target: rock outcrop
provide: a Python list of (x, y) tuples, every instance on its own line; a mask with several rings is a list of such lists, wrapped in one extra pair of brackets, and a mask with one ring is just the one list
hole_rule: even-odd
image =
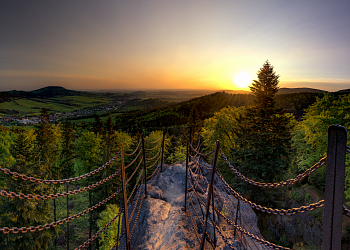
[[(134, 223), (135, 218), (130, 222), (132, 235), (131, 240), (131, 249), (179, 249), (183, 250), (188, 249), (199, 249), (201, 239), (203, 231), (203, 225), (201, 221), (203, 217), (202, 211), (199, 205), (200, 201), (196, 196), (206, 200), (208, 184), (208, 173), (197, 175), (192, 172), (192, 178), (197, 179), (196, 194), (191, 191), (191, 184), (188, 182), (189, 191), (188, 196), (189, 205), (186, 212), (184, 211), (185, 175), (185, 164), (163, 165), (163, 171), (149, 181), (147, 187), (148, 196), (143, 201), (139, 213), (136, 224)], [(234, 235), (234, 228), (221, 218), (215, 212), (216, 223), (221, 233), (228, 241), (232, 247), (227, 246), (218, 232), (216, 231), (217, 249), (230, 249), (235, 246), (235, 249), (244, 249), (248, 248), (259, 249), (269, 249), (236, 231), (236, 238)], [(230, 218), (235, 218), (236, 211), (232, 208), (237, 208), (237, 200), (219, 188), (214, 188), (215, 205), (219, 212), (230, 216)], [(239, 224), (248, 231), (262, 238), (257, 225), (257, 218), (253, 210), (247, 204), (241, 203), (240, 208), (241, 214)], [(211, 239), (214, 239), (214, 233), (212, 224), (208, 223), (207, 231)], [(124, 236), (119, 247), (120, 250), (125, 248), (125, 236)], [(132, 212), (136, 198), (129, 206), (129, 214)], [(207, 241), (204, 249), (212, 249)]]

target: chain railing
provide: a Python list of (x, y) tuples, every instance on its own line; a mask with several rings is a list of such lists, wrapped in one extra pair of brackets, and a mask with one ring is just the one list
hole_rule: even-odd
[(71, 191), (62, 193), (43, 195), (35, 194), (37, 195), (32, 194), (28, 194), (26, 195), (22, 193), (16, 194), (18, 193), (12, 192), (8, 192), (4, 190), (0, 190), (0, 196), (6, 196), (12, 198), (16, 198), (32, 200), (33, 199), (37, 200), (41, 200), (54, 199), (68, 196), (76, 194), (93, 189), (110, 180), (120, 174), (121, 170), (119, 170), (119, 171), (100, 181), (96, 183), (90, 185), (86, 187)]
[(107, 230), (110, 225), (111, 225), (118, 217), (120, 222), (120, 219), (121, 215), (123, 211), (124, 210), (120, 209), (119, 213), (110, 221), (100, 230), (92, 237), (87, 241), (83, 243), (83, 244), (76, 248), (74, 249), (76, 250), (80, 250), (84, 249), (95, 240), (96, 240), (98, 236), (104, 232), (106, 230)]
[(350, 218), (350, 210), (348, 209), (343, 205), (344, 215), (345, 215)]
[(33, 232), (37, 231), (41, 231), (45, 229), (48, 229), (52, 227), (56, 227), (57, 226), (75, 219), (92, 211), (104, 204), (113, 198), (122, 191), (121, 190), (120, 188), (119, 190), (104, 200), (100, 202), (94, 206), (81, 212), (77, 214), (61, 220), (47, 224), (43, 225), (26, 227), (17, 228), (17, 227), (10, 228), (6, 227), (0, 228), (0, 232), (7, 234), (8, 233), (15, 233), (15, 234), (20, 232), (23, 233), (27, 233), (28, 231)]
[(120, 155), (121, 151), (119, 151), (113, 158), (106, 163), (100, 167), (86, 174), (77, 177), (65, 179), (57, 180), (46, 180), (38, 178), (26, 176), (27, 175), (16, 173), (18, 172), (13, 172), (10, 170), (6, 168), (1, 168), (0, 166), (0, 171), (7, 175), (10, 175), (16, 178), (20, 178), (23, 180), (27, 181), (36, 182), (44, 184), (61, 184), (73, 182), (89, 177), (101, 171), (108, 166)]
[[(187, 206), (192, 225), (202, 249), (206, 240), (214, 249), (216, 245), (216, 231), (227, 246), (235, 248), (222, 231), (215, 221), (215, 213), (242, 234), (251, 238), (256, 242), (274, 249), (288, 249), (269, 242), (241, 227), (235, 222), (219, 211), (215, 204), (214, 189), (218, 188), (232, 197), (247, 204), (254, 209), (270, 214), (281, 215), (291, 215), (310, 211), (324, 206), (324, 200), (303, 207), (287, 209), (273, 209), (256, 204), (244, 198), (227, 183), (216, 167), (218, 152), (229, 167), (240, 179), (255, 186), (266, 188), (275, 188), (294, 184), (309, 176), (327, 162), (327, 157), (321, 158), (318, 162), (301, 174), (297, 175), (294, 179), (290, 179), (276, 183), (265, 183), (252, 180), (246, 177), (233, 167), (217, 143), (216, 148), (208, 153), (202, 153), (200, 149), (201, 144), (199, 139), (196, 150), (191, 143), (191, 139), (187, 139), (186, 164), (185, 213)], [(42, 200), (60, 198), (90, 190), (104, 183), (121, 174), (124, 187), (97, 204), (77, 214), (58, 221), (43, 225), (17, 228), (17, 227), (10, 228), (6, 227), (0, 228), (1, 233), (22, 233), (39, 231), (69, 222), (96, 209), (122, 192), (124, 199), (124, 208), (120, 208), (119, 213), (92, 237), (75, 249), (83, 249), (95, 241), (118, 217), (120, 222), (121, 213), (126, 212), (124, 217), (126, 227), (119, 237), (119, 229), (116, 243), (113, 248), (117, 247), (122, 236), (126, 236), (126, 249), (130, 250), (130, 241), (134, 233), (144, 199), (147, 195), (147, 179), (151, 179), (149, 185), (153, 184), (162, 170), (165, 134), (154, 142), (145, 141), (142, 134), (135, 150), (130, 154), (120, 151), (109, 161), (97, 169), (81, 176), (59, 180), (45, 180), (20, 174), (5, 168), (0, 168), (4, 174), (25, 180), (47, 184), (62, 184), (80, 180), (97, 173), (107, 167), (121, 154), (122, 169), (100, 181), (83, 188), (63, 193), (40, 195), (18, 193), (0, 190), (0, 195), (13, 198)], [(126, 195), (126, 186), (137, 174), (138, 178), (128, 198)], [(212, 166), (201, 163), (202, 159), (214, 154)], [(138, 153), (128, 165), (124, 167), (124, 156), (132, 156)], [(209, 222), (213, 229), (214, 239), (213, 241), (206, 230)], [(207, 185), (207, 190), (204, 190), (199, 182), (204, 175)], [(125, 174), (125, 169), (130, 167), (134, 169), (126, 181)], [(145, 149), (144, 142), (151, 144), (158, 144), (152, 148)], [(147, 176), (146, 170), (152, 168), (158, 164), (151, 175)], [(198, 224), (204, 228), (201, 241), (199, 234)], [(344, 215), (350, 217), (350, 210), (343, 206)], [(152, 156), (145, 157), (145, 150), (149, 154), (159, 148), (159, 150)], [(197, 210), (193, 201), (197, 201), (201, 214)], [(350, 147), (346, 145), (346, 152), (350, 154)], [(193, 161), (190, 167), (188, 160), (189, 156)], [(136, 167), (132, 167), (138, 158), (139, 162)], [(196, 153), (195, 157), (190, 155), (190, 150)], [(136, 202), (132, 207), (128, 208), (130, 202)], [(129, 229), (129, 222), (133, 223), (131, 231)], [(187, 192), (194, 192), (189, 196), (187, 200)], [(207, 194), (206, 203), (202, 200)], [(144, 168), (139, 167), (144, 161)], [(179, 138), (188, 134), (189, 130)], [(152, 164), (148, 163), (156, 158)], [(130, 217), (128, 213), (129, 208), (131, 212)], [(189, 181), (190, 187), (186, 188)], [(192, 173), (197, 174), (195, 178)], [(142, 144), (142, 150), (139, 149)], [(141, 180), (141, 186), (138, 185)], [(162, 143), (158, 143), (162, 139)]]
[[(91, 176), (99, 172), (108, 166), (122, 153), (122, 162), (124, 162), (124, 156), (132, 156), (139, 152), (131, 162), (126, 167), (122, 163), (124, 171), (127, 168), (132, 167), (135, 162), (140, 158), (137, 165), (125, 183), (125, 185), (139, 172), (137, 180), (134, 187), (126, 201), (126, 205), (133, 199), (133, 195), (142, 176), (145, 175), (144, 170), (140, 166), (144, 158), (139, 156), (145, 150), (139, 150), (141, 143), (141, 137), (135, 150), (129, 154), (121, 151), (105, 164), (98, 168), (88, 173), (81, 176), (67, 179), (57, 180), (45, 180), (10, 171), (9, 169), (0, 168), (0, 169), (4, 174), (25, 180), (46, 184), (62, 184), (80, 180)], [(62, 193), (44, 195), (32, 194), (27, 194), (11, 192), (4, 190), (0, 190), (0, 196), (4, 196), (12, 198), (43, 200), (60, 198), (87, 191), (99, 186), (121, 174), (122, 170), (121, 168), (120, 170), (98, 182), (97, 182), (86, 187), (71, 191)], [(11, 228), (7, 227), (0, 228), (0, 232), (7, 234), (10, 233), (22, 233), (40, 231), (66, 223), (92, 211), (104, 204), (113, 198), (123, 190), (123, 189), (118, 190), (118, 191), (94, 206), (75, 215), (48, 224), (36, 226), (24, 227), (19, 228), (15, 227)], [(140, 212), (145, 192), (145, 187), (142, 192), (140, 189), (137, 193), (137, 199), (129, 219), (127, 221), (133, 219), (134, 224), (129, 237), (132, 237)], [(97, 233), (76, 249), (83, 249), (90, 245), (94, 241), (116, 220), (125, 209), (120, 208), (120, 212), (100, 230)], [(162, 148), (153, 156), (147, 160), (152, 160), (158, 157), (152, 167), (160, 160), (160, 154), (164, 149)], [(152, 183), (159, 174), (159, 167), (157, 167), (150, 177), (154, 177)], [(154, 148), (148, 151), (151, 151), (160, 147), (160, 143)], [(122, 235), (125, 235), (125, 229), (118, 239), (119, 240)], [(118, 245), (118, 240), (116, 244)]]
[(288, 185), (293, 185), (299, 181), (300, 181), (309, 176), (315, 171), (324, 165), (326, 162), (327, 157), (325, 157), (321, 158), (318, 162), (308, 169), (301, 174), (297, 175), (294, 179), (290, 179), (285, 181), (283, 181), (276, 183), (264, 183), (252, 180), (246, 177), (233, 167), (224, 154), (220, 147), (220, 152), (221, 156), (232, 171), (242, 180), (255, 186), (266, 188), (273, 188), (282, 187)]

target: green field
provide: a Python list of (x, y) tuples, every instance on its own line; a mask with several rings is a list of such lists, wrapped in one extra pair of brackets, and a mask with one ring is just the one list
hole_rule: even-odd
[(20, 112), (20, 114), (30, 113), (34, 115), (40, 115), (41, 109), (45, 108), (49, 111), (54, 112), (69, 112), (80, 109), (101, 105), (111, 102), (112, 100), (108, 98), (99, 98), (83, 96), (65, 96), (63, 97), (59, 97), (43, 99), (34, 98), (28, 99), (18, 99), (7, 102), (0, 103), (0, 109), (16, 110)]

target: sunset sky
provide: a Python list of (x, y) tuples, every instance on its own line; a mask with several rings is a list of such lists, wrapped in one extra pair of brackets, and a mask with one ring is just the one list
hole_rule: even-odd
[(346, 0), (325, 1), (321, 0), (218, 0), (212, 1), (200, 0), (196, 1), (186, 0), (80, 0), (24, 1), (0, 0), (0, 91), (11, 90), (33, 90), (44, 86), (57, 85), (72, 89), (241, 89), (248, 89), (244, 86), (238, 86), (234, 81), (235, 76), (243, 71), (255, 78), (257, 72), (267, 58), (280, 76), (280, 87), (307, 87), (333, 91), (350, 88), (350, 1)]

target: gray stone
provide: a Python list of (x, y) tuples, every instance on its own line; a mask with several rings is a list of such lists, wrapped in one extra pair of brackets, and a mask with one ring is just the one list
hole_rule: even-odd
[[(170, 249), (199, 249), (201, 236), (203, 232), (203, 227), (199, 220), (203, 220), (203, 211), (205, 214), (205, 207), (201, 206), (202, 202), (206, 202), (208, 182), (208, 174), (206, 177), (192, 173), (193, 178), (197, 181), (195, 188), (196, 193), (189, 191), (187, 198), (190, 205), (185, 213), (183, 209), (185, 197), (185, 164), (163, 165), (163, 173), (159, 174), (152, 184), (147, 186), (149, 194), (149, 198), (143, 200), (143, 201), (135, 227), (135, 215), (130, 223), (130, 231), (134, 228), (133, 234), (131, 238), (131, 249)], [(234, 228), (230, 225), (221, 217), (218, 220), (218, 213), (215, 211), (215, 223), (227, 240), (237, 249), (250, 249), (251, 246), (255, 249), (269, 249), (262, 245), (258, 244), (248, 237), (243, 237), (239, 232), (234, 238)], [(234, 221), (237, 205), (237, 201), (233, 196), (229, 195), (219, 187), (214, 187), (215, 206), (219, 212), (226, 215)], [(257, 227), (257, 218), (254, 212), (249, 205), (241, 202), (240, 207), (242, 217), (238, 224), (248, 231), (262, 238), (259, 230)], [(221, 238), (216, 231), (217, 243), (217, 249), (230, 249)], [(208, 222), (207, 233), (213, 238), (214, 229), (212, 224)], [(124, 249), (125, 245), (125, 236), (124, 236), (118, 249)], [(129, 206), (129, 216), (134, 207), (136, 200)], [(210, 245), (206, 241), (204, 249), (211, 249)], [(191, 214), (194, 219), (194, 225), (191, 219)], [(240, 239), (245, 238), (243, 245)], [(188, 188), (192, 187), (188, 182)]]
[(156, 199), (163, 199), (163, 193), (161, 189), (157, 186), (155, 186), (147, 185), (147, 186), (149, 197)]

